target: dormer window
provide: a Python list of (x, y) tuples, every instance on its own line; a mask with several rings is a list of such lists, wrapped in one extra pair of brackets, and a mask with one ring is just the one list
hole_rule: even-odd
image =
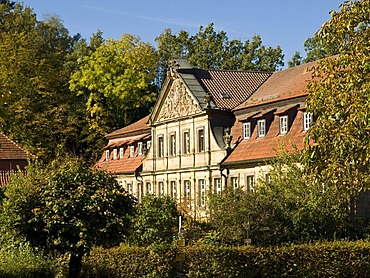
[(250, 138), (251, 134), (251, 124), (250, 122), (246, 122), (244, 123), (243, 124), (243, 139), (247, 140), (248, 139)]
[(143, 143), (142, 142), (138, 142), (138, 156), (141, 156), (143, 153)]
[(116, 160), (117, 158), (117, 149), (114, 149), (113, 152), (113, 160)]
[(313, 120), (313, 114), (310, 112), (303, 112), (303, 131), (308, 131), (308, 130), (310, 127), (311, 123)]
[(122, 147), (120, 147), (119, 152), (119, 159), (123, 159), (124, 155), (124, 148)]
[(110, 156), (109, 150), (106, 150), (105, 153), (105, 160), (108, 161), (109, 160), (109, 156)]
[(266, 134), (266, 120), (264, 119), (262, 119), (257, 121), (258, 137), (264, 137)]
[(280, 134), (282, 135), (287, 133), (288, 131), (288, 116), (286, 115), (282, 116), (280, 116), (279, 119), (279, 124)]
[(133, 157), (134, 156), (135, 148), (133, 145), (131, 146), (130, 147), (130, 157)]

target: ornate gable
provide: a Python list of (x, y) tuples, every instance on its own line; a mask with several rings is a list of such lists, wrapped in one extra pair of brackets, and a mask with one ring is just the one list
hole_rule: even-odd
[(196, 100), (188, 91), (184, 84), (181, 80), (177, 78), (172, 83), (172, 85), (168, 92), (166, 99), (163, 102), (162, 106), (160, 107), (160, 111), (158, 115), (157, 121), (162, 121), (177, 118), (184, 117), (201, 112), (202, 110), (199, 104)]

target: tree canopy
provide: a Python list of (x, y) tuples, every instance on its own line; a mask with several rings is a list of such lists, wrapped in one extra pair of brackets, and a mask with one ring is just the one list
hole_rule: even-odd
[(81, 60), (78, 70), (72, 76), (70, 82), (70, 87), (71, 91), (85, 99), (86, 114), (89, 121), (90, 132), (96, 130), (102, 136), (107, 132), (127, 125), (147, 114), (156, 97), (156, 91), (153, 84), (155, 78), (157, 63), (157, 54), (153, 46), (148, 43), (142, 42), (137, 36), (126, 34), (119, 40), (108, 39), (104, 42), (88, 55)]
[(370, 32), (370, 0), (344, 3), (340, 11), (332, 13), (332, 18), (323, 25), (318, 36), (329, 45), (336, 44), (340, 54), (332, 58), (320, 61), (314, 71), (315, 81), (309, 85), (310, 96), (307, 102), (307, 109), (314, 114), (317, 119), (310, 130), (308, 138), (311, 143), (307, 145), (306, 162), (307, 169), (315, 175), (318, 180), (327, 185), (335, 186), (352, 194), (363, 190), (370, 189), (370, 180), (368, 172), (370, 165), (370, 144), (369, 140), (370, 112)]
[(34, 246), (42, 247), (44, 250), (55, 251), (61, 254), (70, 254), (69, 267), (70, 277), (76, 277), (81, 265), (82, 258), (94, 246), (103, 246), (110, 247), (123, 242), (129, 230), (131, 216), (136, 200), (126, 192), (113, 176), (98, 170), (93, 170), (87, 163), (72, 158), (70, 161), (54, 164), (48, 167), (41, 165), (29, 165), (27, 175), (20, 174), (13, 178), (10, 183), (6, 185), (5, 194), (0, 217), (2, 230), (2, 235), (10, 234), (17, 238), (24, 238)]
[[(186, 31), (182, 30), (176, 35), (172, 33), (171, 29), (166, 29), (161, 35), (156, 38), (158, 45), (158, 51), (160, 59), (159, 66), (163, 73), (168, 67), (168, 61), (175, 58), (187, 58), (192, 66), (195, 67), (210, 69), (235, 70), (277, 71), (284, 65), (283, 60), (284, 56), (280, 47), (263, 46), (261, 36), (256, 35), (250, 40), (242, 41), (235, 39), (229, 40), (225, 31), (215, 32), (213, 22), (206, 27), (200, 26), (199, 30), (195, 35), (191, 36)], [(164, 72), (161, 79), (164, 80)]]

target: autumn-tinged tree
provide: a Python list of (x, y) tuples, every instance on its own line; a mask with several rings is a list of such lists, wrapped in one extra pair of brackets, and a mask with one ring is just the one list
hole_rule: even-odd
[(213, 69), (234, 70), (251, 70), (272, 71), (279, 70), (284, 65), (283, 60), (284, 56), (280, 47), (273, 48), (262, 45), (262, 40), (260, 36), (256, 35), (250, 40), (242, 41), (235, 39), (230, 41), (225, 31), (215, 32), (213, 22), (206, 27), (200, 26), (199, 30), (195, 35), (191, 36), (186, 32), (182, 30), (176, 35), (172, 33), (171, 29), (166, 29), (161, 35), (156, 38), (160, 60), (159, 67), (162, 73), (161, 79), (163, 82), (165, 70), (168, 68), (168, 61), (175, 58), (187, 58), (193, 67)]
[(156, 97), (156, 91), (153, 84), (155, 77), (158, 59), (154, 47), (147, 43), (142, 42), (138, 37), (129, 34), (125, 34), (118, 40), (108, 39), (103, 43), (93, 52), (82, 60), (79, 66), (79, 70), (72, 75), (70, 83), (70, 89), (76, 94), (85, 98), (86, 112), (86, 116), (89, 121), (90, 131), (103, 135), (107, 132), (127, 125), (147, 114)]
[(370, 0), (344, 3), (340, 11), (332, 13), (332, 18), (323, 25), (318, 36), (329, 45), (338, 45), (339, 55), (333, 58), (320, 61), (314, 72), (316, 82), (311, 83), (309, 87), (310, 96), (307, 103), (307, 109), (314, 114), (317, 119), (310, 130), (308, 138), (312, 144), (308, 146), (306, 157), (307, 169), (313, 173), (323, 184), (337, 187), (351, 194), (364, 190), (370, 189), (370, 178), (369, 174), (370, 164), (370, 81)]

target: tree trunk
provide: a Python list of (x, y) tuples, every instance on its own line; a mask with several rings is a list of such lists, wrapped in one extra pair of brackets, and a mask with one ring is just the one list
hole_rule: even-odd
[(82, 261), (83, 253), (79, 253), (77, 254), (71, 254), (69, 262), (69, 271), (68, 278), (79, 278), (80, 276), (81, 271), (82, 267)]

